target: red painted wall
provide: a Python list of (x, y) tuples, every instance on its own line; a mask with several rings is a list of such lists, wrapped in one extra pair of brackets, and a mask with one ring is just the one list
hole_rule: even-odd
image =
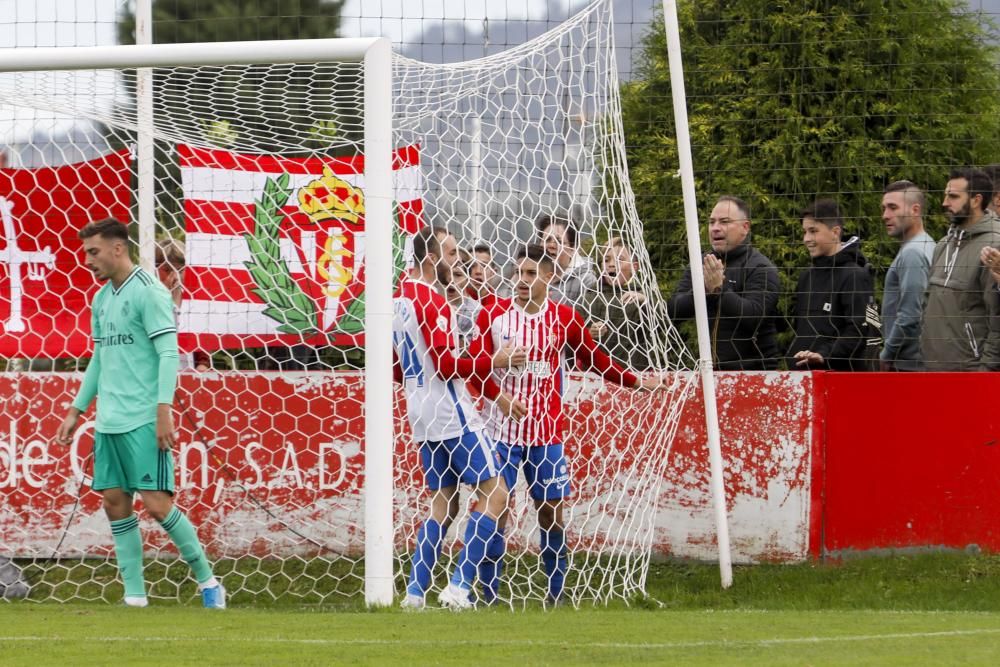
[(823, 457), (825, 469), (815, 480), (822, 480), (822, 526), (824, 553), (903, 547), (941, 547), (962, 548), (974, 544), (987, 551), (1000, 551), (1000, 373), (851, 374), (817, 373), (817, 388), (827, 416), (823, 423)]

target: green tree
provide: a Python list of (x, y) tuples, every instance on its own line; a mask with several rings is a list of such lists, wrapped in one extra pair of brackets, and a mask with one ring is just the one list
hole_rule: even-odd
[[(930, 190), (931, 232), (939, 239), (946, 224), (937, 214), (940, 193), (951, 167), (1000, 161), (1000, 83), (990, 27), (956, 0), (683, 0), (679, 6), (686, 87), (699, 209), (703, 219), (717, 195), (729, 193), (747, 198), (753, 210), (755, 243), (784, 271), (786, 289), (808, 258), (802, 246), (798, 211), (818, 196), (836, 197), (849, 220), (847, 231), (863, 237), (865, 253), (876, 267), (887, 267), (898, 247), (886, 238), (880, 219), (880, 195), (885, 184), (904, 177)], [(649, 248), (664, 289), (669, 290), (688, 264), (665, 38), (660, 15), (645, 38), (639, 76), (621, 88), (630, 175)]]

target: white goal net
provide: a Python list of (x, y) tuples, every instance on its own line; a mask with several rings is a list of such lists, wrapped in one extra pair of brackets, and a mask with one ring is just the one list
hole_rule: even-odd
[[(93, 411), (69, 448), (49, 446), (91, 354), (89, 302), (99, 285), (82, 263), (77, 231), (87, 222), (115, 216), (135, 229), (145, 174), (151, 168), (157, 251), (153, 269), (174, 296), (182, 367), (174, 406), (180, 442), (174, 453), (178, 505), (189, 515), (234, 604), (264, 601), (336, 603), (359, 597), (364, 586), (365, 292), (364, 70), (358, 63), (261, 64), (155, 68), (151, 128), (140, 119), (135, 69), (0, 74), (0, 104), (66, 114), (92, 129), (85, 140), (51, 150), (43, 165), (0, 167), (0, 293), (0, 352), (7, 370), (0, 378), (0, 485), (8, 498), (0, 512), (0, 588), (37, 600), (116, 600), (121, 594), (110, 531), (92, 482)], [(693, 362), (667, 318), (634, 206), (624, 157), (610, 2), (597, 2), (554, 30), (505, 53), (466, 63), (431, 65), (396, 56), (393, 69), (394, 286), (419, 279), (450, 306), (448, 354), (481, 370), (445, 377), (432, 353), (422, 348), (401, 361), (394, 413), (393, 516), (396, 593), (436, 594), (469, 557), (467, 523), (490, 510), (461, 482), (433, 536), (426, 526), (453, 471), (462, 482), (487, 475), (453, 456), (445, 465), (415, 412), (447, 422), (455, 404), (414, 405), (420, 400), (471, 402), (458, 431), (482, 430), (483, 440), (504, 449), (486, 465), (514, 486), (501, 519), (503, 549), (483, 555), (470, 586), (472, 599), (517, 605), (556, 600), (577, 604), (643, 595), (661, 486), (684, 403), (694, 390)], [(185, 601), (194, 595), (195, 585), (166, 535), (139, 510), (150, 596)], [(523, 404), (528, 416), (514, 422), (502, 415), (490, 386)], [(413, 358), (451, 394), (410, 391), (418, 383)], [(445, 229), (430, 255), (411, 238), (426, 226)], [(142, 131), (152, 129), (153, 165), (141, 164), (134, 148)], [(510, 366), (482, 372), (482, 361), (503, 349), (519, 355)], [(665, 383), (653, 392), (632, 388), (655, 375)], [(547, 260), (532, 260), (527, 244), (542, 245)], [(415, 586), (411, 569), (429, 564), (427, 576)], [(545, 280), (547, 297), (539, 301), (530, 285)]]

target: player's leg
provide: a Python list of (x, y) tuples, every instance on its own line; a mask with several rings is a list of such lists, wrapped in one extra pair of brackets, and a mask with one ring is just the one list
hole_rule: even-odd
[(505, 554), (505, 532), (509, 516), (510, 493), (515, 486), (519, 469), (523, 459), (524, 448), (520, 446), (511, 446), (496, 441), (495, 445), (500, 467), (500, 475), (508, 488), (508, 501), (497, 519), (497, 531), (486, 547), (486, 551), (480, 565), (479, 574), (484, 604), (493, 604), (497, 600), (503, 572), (503, 561)]
[(113, 538), (116, 560), (125, 590), (125, 603), (130, 606), (143, 607), (147, 605), (143, 573), (143, 561), (142, 540), (137, 517), (133, 511), (131, 488), (121, 458), (116, 435), (95, 433), (93, 489), (101, 492), (104, 510), (109, 521)]
[(565, 542), (565, 527), (564, 514), (565, 500), (571, 493), (568, 466), (561, 443), (547, 446), (530, 448), (525, 469), (532, 497), (537, 509), (540, 539), (540, 554), (548, 580), (548, 600), (556, 604), (560, 601), (568, 568), (568, 560)]
[(208, 608), (225, 608), (225, 592), (219, 581), (213, 575), (210, 564), (194, 527), (184, 513), (173, 504), (174, 482), (173, 456), (169, 450), (161, 450), (157, 444), (154, 424), (148, 424), (123, 435), (130, 454), (130, 473), (142, 498), (145, 509), (160, 525), (165, 531), (191, 569), (201, 593), (204, 606)]
[(497, 532), (497, 520), (506, 508), (508, 497), (507, 487), (499, 473), (495, 452), (485, 435), (479, 432), (470, 432), (465, 434), (453, 445), (452, 456), (453, 469), (459, 474), (463, 482), (476, 486), (476, 510), (470, 513), (464, 536), (464, 544), (449, 585), (439, 598), (442, 604), (456, 610), (470, 607), (469, 594), (487, 547)]
[(423, 608), (425, 594), (431, 583), (434, 569), (439, 558), (444, 535), (458, 510), (457, 476), (452, 472), (449, 448), (440, 442), (425, 442), (420, 446), (421, 462), (427, 487), (432, 493), (430, 514), (418, 530), (416, 543), (411, 562), (411, 569), (407, 587), (407, 595), (403, 602), (403, 608)]

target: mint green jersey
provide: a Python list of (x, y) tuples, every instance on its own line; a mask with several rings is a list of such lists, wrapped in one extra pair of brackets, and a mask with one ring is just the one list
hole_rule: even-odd
[[(176, 352), (176, 327), (171, 296), (165, 287), (145, 270), (137, 266), (117, 290), (110, 281), (99, 290), (92, 303), (92, 333), (95, 343), (94, 360), (98, 362), (96, 430), (101, 433), (116, 434), (129, 432), (139, 427), (156, 421), (158, 402), (165, 402), (160, 387), (166, 380), (172, 388), (176, 378), (159, 378), (160, 358), (153, 341), (162, 336), (169, 336)], [(82, 391), (73, 406), (84, 411), (89, 401)]]

